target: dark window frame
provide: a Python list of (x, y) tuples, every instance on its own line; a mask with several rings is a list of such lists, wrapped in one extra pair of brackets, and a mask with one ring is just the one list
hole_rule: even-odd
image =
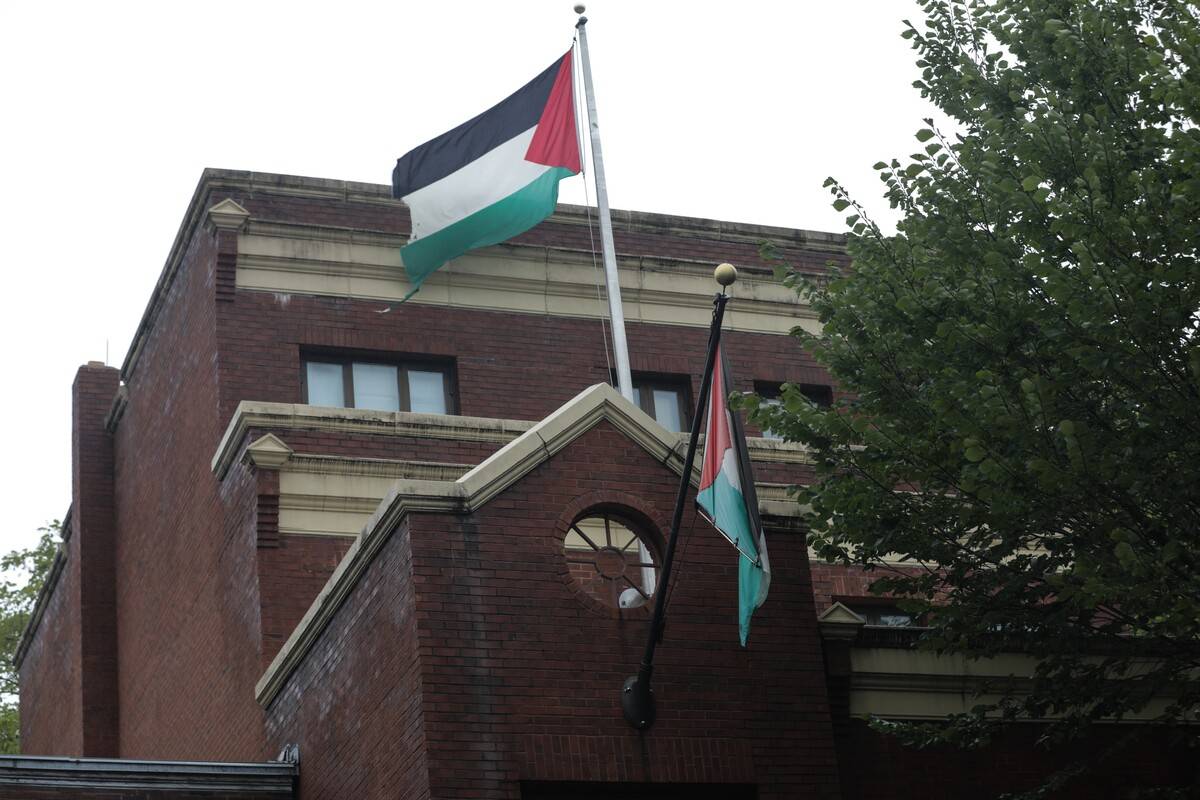
[[(822, 408), (828, 408), (832, 406), (833, 398), (833, 390), (831, 385), (825, 384), (789, 382), (797, 387), (802, 395), (813, 404)], [(781, 400), (783, 382), (755, 381), (754, 386), (755, 392), (764, 400)]]
[(652, 418), (657, 420), (653, 397), (654, 389), (677, 392), (678, 411), (681, 422), (681, 432), (689, 432), (691, 424), (691, 416), (694, 410), (691, 397), (691, 378), (687, 375), (652, 373), (632, 373), (633, 387), (638, 390), (638, 406)]
[[(868, 626), (890, 628), (906, 628), (923, 627), (926, 622), (922, 615), (904, 611), (900, 609), (898, 603), (902, 598), (879, 596), (860, 596), (838, 595), (831, 595), (831, 601), (841, 603), (855, 613), (865, 618)], [(909, 621), (907, 625), (893, 625), (883, 624), (881, 620), (884, 616), (907, 617)]]
[(397, 369), (399, 411), (411, 412), (411, 401), (408, 377), (408, 371), (438, 372), (442, 374), (443, 391), (446, 414), (455, 415), (459, 414), (456, 363), (452, 360), (426, 356), (385, 354), (371, 351), (348, 351), (304, 350), (300, 358), (300, 379), (303, 402), (309, 403), (308, 364), (313, 363), (337, 365), (342, 368), (343, 408), (356, 408), (353, 381), (353, 368), (355, 364), (393, 367)]

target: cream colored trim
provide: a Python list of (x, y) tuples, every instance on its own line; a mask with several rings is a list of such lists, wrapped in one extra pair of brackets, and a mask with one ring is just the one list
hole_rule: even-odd
[(251, 428), (297, 429), (486, 442), (502, 444), (509, 442), (531, 427), (533, 423), (525, 421), (405, 412), (390, 412), (322, 407), (299, 404), (270, 403), (242, 401), (235, 410), (210, 464), (218, 479), (222, 479), (235, 458), (247, 430)]
[(751, 460), (755, 462), (797, 464), (803, 464), (810, 465), (815, 463), (812, 454), (806, 445), (778, 440), (753, 437), (747, 437), (747, 449)]
[[(211, 469), (221, 480), (235, 458), (247, 431), (252, 428), (281, 430), (294, 429), (400, 436), (507, 444), (535, 426), (531, 421), (401, 412), (384, 412), (355, 409), (332, 408), (295, 404), (242, 401), (234, 412), (211, 461)], [(747, 444), (751, 460), (798, 464), (811, 463), (811, 455), (804, 445), (749, 437)], [(765, 489), (768, 498), (759, 500), (775, 505), (794, 504), (782, 490)], [(674, 441), (673, 449), (682, 453), (686, 446), (686, 434), (669, 433), (660, 428), (666, 441)], [(322, 458), (318, 456), (293, 456), (288, 464), (300, 459)]]
[(283, 534), (314, 536), (356, 536), (398, 479), (455, 481), (470, 469), (470, 465), (407, 461), (389, 461), (370, 459), (354, 459), (326, 456), (294, 456), (280, 474), (279, 529)]
[(250, 215), (246, 209), (233, 200), (226, 198), (209, 209), (207, 215), (209, 224), (218, 229), (238, 231), (245, 227)]
[(406, 478), (427, 480), (450, 481), (456, 480), (468, 471), (472, 465), (458, 463), (358, 458), (322, 455), (293, 455), (288, 461), (286, 473), (305, 473), (319, 475), (357, 476), (396, 479)]
[[(352, 229), (252, 222), (238, 239), (237, 288), (281, 294), (299, 293), (397, 302), (411, 291), (398, 254), (406, 237)], [(458, 258), (429, 277), (410, 302), (475, 309), (599, 319), (608, 313), (605, 304), (596, 296), (594, 266), (590, 253), (564, 248), (507, 244), (471, 252)], [(627, 321), (705, 327), (711, 322), (712, 264), (696, 259), (633, 256), (618, 259)], [(813, 333), (820, 330), (816, 315), (770, 273), (745, 269), (733, 291), (737, 301), (726, 314), (726, 329), (785, 334), (798, 325)]]
[[(346, 181), (232, 170), (206, 169), (202, 174), (122, 366), (122, 379), (128, 382), (136, 370), (146, 340), (174, 280), (180, 263), (206, 213), (206, 207), (214, 193), (247, 194), (318, 198), (336, 202), (349, 202), (399, 208), (401, 203), (391, 198), (389, 186)], [(845, 256), (845, 237), (838, 234), (618, 210), (611, 213), (619, 230), (671, 236), (684, 236), (694, 240), (740, 241), (757, 244), (765, 241), (781, 247), (797, 248), (812, 253)], [(560, 205), (551, 219), (554, 223), (583, 227), (591, 224), (590, 211), (581, 206)]]
[(262, 436), (246, 447), (246, 459), (256, 467), (266, 469), (278, 469), (286, 463), (294, 451), (274, 434), (269, 433)]
[(866, 623), (866, 619), (856, 613), (840, 602), (836, 602), (818, 617), (818, 624), (822, 637), (827, 640), (852, 641), (857, 637), (859, 632)]
[[(1030, 679), (1038, 662), (1035, 658), (1018, 654), (1005, 654), (992, 658), (972, 659), (956, 654), (939, 654), (924, 650), (851, 647), (850, 652), (851, 665), (850, 690), (850, 715), (861, 718), (874, 716), (890, 719), (925, 720), (943, 719), (949, 714), (966, 712), (978, 704), (998, 701), (1000, 694), (981, 691), (988, 682), (1012, 680), (1018, 693)], [(1127, 722), (1146, 721), (1157, 717), (1171, 701), (1164, 697), (1156, 699), (1140, 712), (1124, 717)]]

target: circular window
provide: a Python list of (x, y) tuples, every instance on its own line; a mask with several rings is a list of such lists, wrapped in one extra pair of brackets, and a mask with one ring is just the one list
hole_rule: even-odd
[(563, 541), (564, 554), (572, 580), (587, 595), (610, 608), (630, 609), (646, 605), (653, 596), (658, 582), (659, 559), (649, 537), (638, 530), (639, 526), (625, 515), (607, 510), (591, 510), (583, 514), (570, 525)]

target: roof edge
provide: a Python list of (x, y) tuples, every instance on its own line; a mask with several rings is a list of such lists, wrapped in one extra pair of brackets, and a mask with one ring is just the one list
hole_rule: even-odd
[[(334, 200), (384, 204), (400, 207), (403, 203), (392, 198), (389, 185), (342, 180), (216, 168), (204, 168), (121, 366), (121, 380), (128, 382), (134, 372), (148, 333), (152, 329), (194, 233), (201, 223), (211, 195), (220, 190), (260, 191), (296, 196), (322, 197)], [(843, 234), (648, 212), (614, 209), (610, 214), (621, 229), (668, 230), (706, 234), (716, 238), (751, 238), (771, 241), (778, 244), (811, 248), (829, 252), (845, 252), (846, 238)], [(588, 223), (592, 217), (590, 207), (565, 204), (559, 204), (553, 218), (561, 222)]]
[(298, 768), (296, 764), (283, 761), (258, 763), (242, 762), (199, 762), (0, 755), (0, 786), (20, 786), (30, 788), (97, 788), (107, 791), (128, 790), (180, 790), (223, 797), (233, 794), (252, 793), (256, 797), (277, 796), (283, 798), (293, 797)]
[(73, 503), (64, 515), (60, 528), (60, 540), (57, 546), (54, 558), (44, 578), (35, 600), (28, 619), (22, 631), (12, 657), (13, 666), (19, 671), (26, 655), (36, 635), (47, 606), (58, 584), (65, 566), (67, 557), (65, 547), (71, 536), (73, 509)]

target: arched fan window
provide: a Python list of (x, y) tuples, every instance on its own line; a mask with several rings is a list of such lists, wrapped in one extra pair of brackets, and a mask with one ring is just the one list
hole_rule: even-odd
[(635, 515), (616, 509), (601, 507), (582, 512), (569, 527), (563, 542), (563, 551), (572, 579), (584, 593), (610, 608), (634, 608), (648, 604), (658, 584), (659, 558), (651, 536), (646, 531), (646, 526), (637, 522)]

